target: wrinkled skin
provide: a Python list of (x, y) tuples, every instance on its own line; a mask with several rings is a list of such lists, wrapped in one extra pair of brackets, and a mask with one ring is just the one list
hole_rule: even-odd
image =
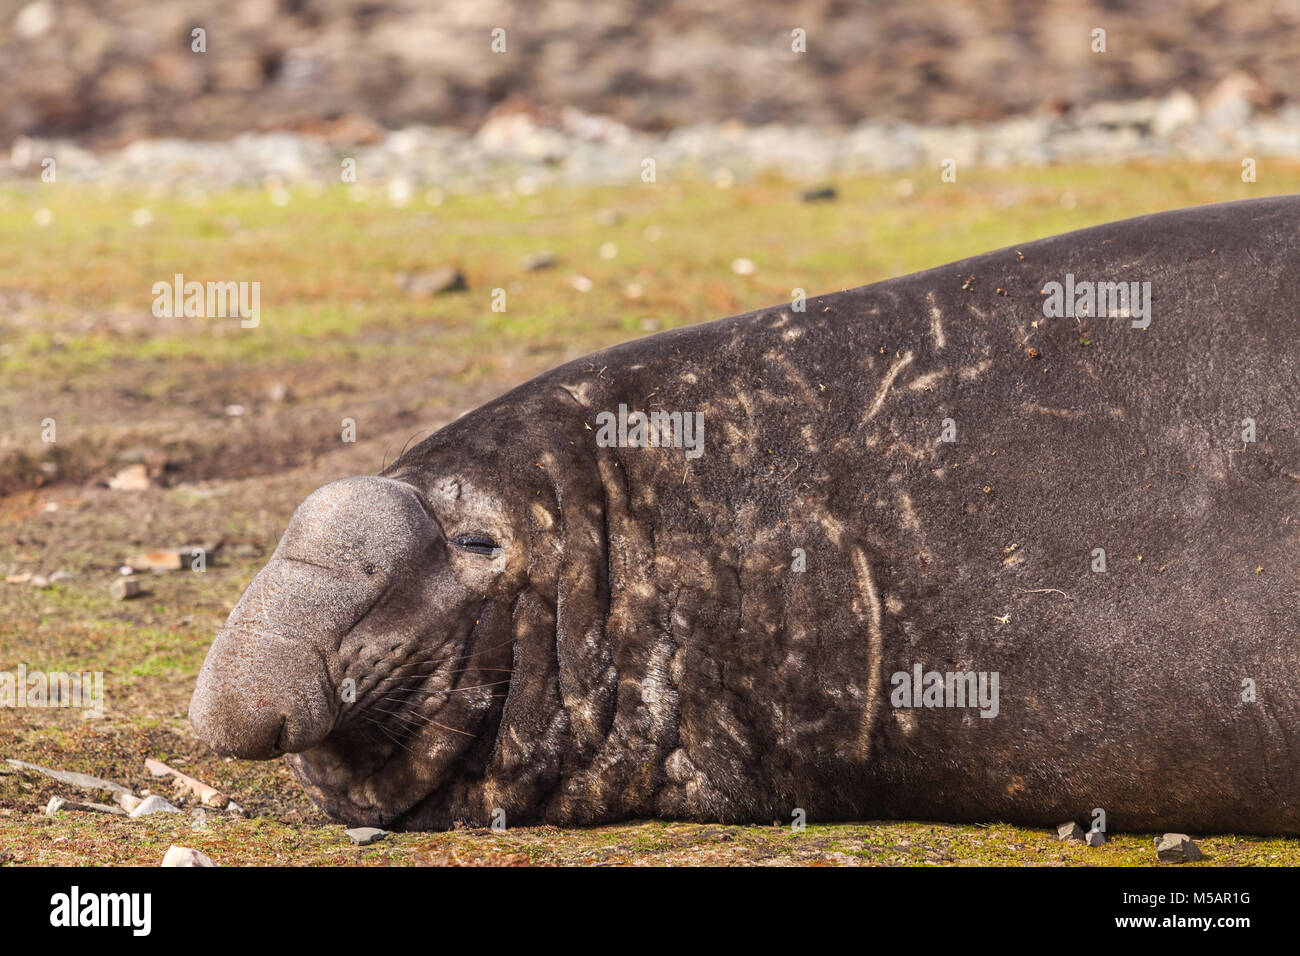
[[(378, 476), (335, 481), (309, 497), (209, 651), (190, 710), (197, 733), (219, 751), (257, 760), (287, 753), (312, 799), (344, 822), (411, 829), (488, 824), (499, 807), (509, 823), (588, 824), (635, 816), (741, 821), (901, 817), (1048, 825), (1106, 810), (1110, 829), (1300, 833), (1293, 782), (1300, 774), (1296, 554), (1300, 547), (1300, 338), (1294, 335), (1300, 199), (1282, 198), (1206, 207), (1141, 218), (1030, 243), (876, 285), (649, 337), (559, 367), (444, 428)], [(1081, 278), (1151, 281), (1156, 305), (1150, 329), (1134, 330), (1126, 318), (1043, 319), (1041, 289), (1071, 270)], [(619, 407), (704, 412), (705, 454), (688, 460), (680, 448), (597, 448), (596, 414)], [(959, 708), (891, 707), (891, 674), (927, 669), (998, 672), (1002, 697), (996, 718)], [(1258, 442), (1241, 442), (1243, 418), (1258, 420)], [(1096, 547), (1110, 556), (1106, 574), (1089, 567)], [(946, 418), (956, 422), (957, 442), (939, 442)], [(806, 554), (806, 571), (791, 570), (794, 548)]]

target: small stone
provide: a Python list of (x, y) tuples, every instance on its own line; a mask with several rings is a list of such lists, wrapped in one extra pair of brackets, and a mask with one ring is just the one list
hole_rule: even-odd
[(355, 845), (366, 846), (381, 841), (389, 835), (388, 831), (370, 827), (364, 827), (346, 830), (345, 834)]
[(1156, 840), (1156, 851), (1158, 859), (1162, 862), (1173, 863), (1195, 862), (1202, 859), (1202, 854), (1197, 844), (1187, 834), (1167, 833)]
[(85, 811), (107, 813), (111, 815), (126, 815), (124, 810), (119, 807), (96, 802), (73, 802), (69, 801), (67, 805), (66, 809), (79, 811)]
[(57, 796), (51, 798), (45, 809), (45, 815), (54, 816), (59, 810), (70, 811), (85, 811), (100, 812), (119, 815), (123, 815), (124, 811), (118, 807), (94, 802), (84, 802), (65, 799)]
[(96, 802), (91, 802), (81, 805), (86, 809), (118, 815), (124, 815), (125, 811), (118, 807)]
[(1090, 830), (1086, 836), (1086, 842), (1088, 846), (1097, 847), (1104, 845), (1106, 841), (1105, 834), (1099, 830)]
[(731, 265), (732, 272), (738, 275), (747, 276), (756, 274), (757, 269), (755, 264), (752, 260), (745, 258), (736, 258)]
[(1057, 837), (1058, 841), (1081, 842), (1085, 839), (1085, 834), (1083, 830), (1077, 823), (1071, 821), (1065, 823), (1059, 824), (1056, 829)]
[(415, 297), (424, 297), (453, 292), (466, 291), (468, 287), (464, 274), (457, 267), (447, 267), (417, 274), (398, 273), (397, 283), (408, 294)]
[(136, 571), (171, 571), (187, 569), (205, 569), (212, 563), (214, 556), (213, 549), (197, 545), (172, 548), (161, 548), (143, 552), (130, 558), (128, 564)]
[(175, 845), (171, 845), (165, 855), (161, 867), (217, 867), (216, 863), (200, 851)]
[(138, 797), (130, 793), (119, 793), (115, 795), (117, 803), (128, 813), (134, 811), (143, 801)]
[(1254, 110), (1254, 103), (1263, 98), (1263, 88), (1253, 76), (1236, 70), (1222, 79), (1205, 98), (1204, 107), (1205, 118), (1213, 126), (1238, 129), (1249, 120)]
[(246, 407), (242, 404), (230, 404), (225, 407), (224, 412), (227, 417), (243, 417), (246, 413)]
[(197, 797), (203, 805), (219, 809), (225, 808), (229, 802), (228, 798), (216, 789), (161, 762), (147, 757), (144, 765), (153, 777), (171, 777), (177, 791)]
[(126, 449), (117, 455), (117, 460), (124, 464), (143, 464), (150, 472), (155, 474), (162, 471), (166, 467), (168, 460), (166, 453), (157, 448), (143, 445), (136, 445)]
[(115, 793), (130, 792), (127, 788), (111, 781), (76, 772), (63, 771), (28, 763), (20, 760), (10, 758), (5, 761), (10, 766), (18, 769), (41, 773), (54, 779), (82, 790), (103, 790)]
[(149, 570), (164, 571), (180, 570), (182, 566), (181, 553), (176, 549), (157, 549), (138, 554), (128, 559), (128, 563), (136, 572)]
[(138, 597), (141, 593), (141, 583), (133, 577), (119, 577), (110, 584), (110, 595), (113, 600), (122, 601)]
[(56, 18), (53, 5), (45, 0), (37, 0), (21, 8), (14, 20), (13, 27), (16, 34), (26, 40), (34, 39), (44, 34), (54, 25)]
[(522, 261), (523, 268), (527, 271), (538, 271), (553, 268), (557, 263), (557, 258), (553, 253), (547, 252), (537, 252), (524, 257)]
[(838, 193), (836, 187), (827, 185), (822, 187), (805, 190), (800, 194), (801, 201), (806, 203), (811, 202), (835, 201), (838, 197)]
[(1161, 101), (1152, 120), (1152, 127), (1157, 136), (1168, 137), (1177, 130), (1195, 123), (1200, 113), (1200, 107), (1195, 98), (1184, 89), (1176, 89)]
[(121, 491), (133, 491), (148, 490), (151, 486), (147, 468), (144, 464), (132, 464), (123, 469), (107, 481), (110, 489)]
[(277, 402), (284, 402), (289, 398), (291, 393), (289, 388), (284, 382), (275, 382), (269, 391), (269, 396), (272, 401)]
[(412, 183), (406, 178), (396, 178), (388, 182), (386, 189), (388, 201), (393, 207), (402, 208), (410, 204), (413, 193)]
[(594, 284), (590, 278), (580, 275), (575, 275), (570, 281), (571, 286), (578, 291), (584, 293), (589, 292), (593, 289)]
[(143, 800), (130, 813), (130, 817), (134, 819), (160, 812), (181, 812), (179, 809), (161, 797), (154, 795), (150, 795)]

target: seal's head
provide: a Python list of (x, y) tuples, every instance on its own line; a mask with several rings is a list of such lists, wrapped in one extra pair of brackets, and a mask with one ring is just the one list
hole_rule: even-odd
[(446, 781), (450, 768), (463, 766), (499, 706), (510, 672), (509, 608), (523, 578), (527, 549), (503, 500), (456, 478), (443, 478), (422, 489), (387, 477), (356, 477), (330, 483), (310, 495), (297, 510), (270, 561), (253, 580), (207, 654), (190, 706), (190, 719), (200, 738), (219, 752), (248, 759), (269, 759), (288, 752), (310, 796), (329, 813), (348, 821), (390, 825)]

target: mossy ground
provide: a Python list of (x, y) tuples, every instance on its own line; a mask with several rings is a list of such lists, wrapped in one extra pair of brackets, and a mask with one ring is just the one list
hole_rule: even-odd
[[(225, 761), (195, 741), (184, 718), (191, 686), (209, 641), (306, 493), (330, 478), (376, 470), (406, 443), (553, 364), (627, 338), (788, 300), (796, 287), (813, 294), (855, 286), (1076, 227), (1178, 206), (1300, 190), (1300, 165), (1264, 165), (1257, 184), (1242, 184), (1233, 166), (1134, 165), (970, 172), (951, 185), (930, 173), (840, 181), (838, 201), (805, 205), (790, 182), (767, 178), (721, 190), (703, 182), (545, 190), (537, 195), (449, 195), (393, 209), (378, 189), (359, 197), (345, 188), (294, 191), (284, 206), (258, 191), (192, 196), (122, 193), (76, 184), (12, 186), (0, 191), (0, 230), (17, 240), (0, 245), (0, 574), (76, 574), (49, 588), (0, 583), (0, 669), (104, 671), (106, 716), (84, 721), (73, 711), (0, 708), (0, 756), (91, 774), (181, 800), (144, 772), (144, 757), (161, 759), (228, 792), (251, 816), (161, 816), (138, 822), (86, 812), (41, 813), (50, 796), (96, 797), (0, 763), (0, 864), (156, 863), (171, 842), (194, 846), (224, 864), (744, 864), (1153, 864), (1150, 835), (1117, 835), (1102, 849), (1060, 844), (1045, 830), (904, 823), (744, 827), (642, 822), (575, 832), (545, 828), (396, 835), (372, 847), (355, 848), (309, 804), (284, 764)], [(155, 318), (152, 285), (180, 272), (189, 280), (261, 282), (261, 324), (244, 330), (235, 319)], [(141, 599), (114, 603), (107, 590), (124, 559), (143, 548), (219, 542), (218, 559), (205, 571), (149, 576)], [(1207, 865), (1300, 863), (1298, 841), (1200, 835)], [(469, 291), (424, 299), (408, 296), (395, 276), (449, 264), (465, 270)], [(167, 458), (148, 492), (111, 491), (101, 484), (143, 447)], [(555, 268), (529, 273), (520, 258), (544, 250), (557, 256)], [(339, 441), (344, 416), (357, 421), (357, 442)], [(56, 419), (57, 443), (40, 441), (45, 418)], [(731, 262), (752, 259), (754, 275), (733, 274)], [(495, 289), (505, 289), (506, 312), (492, 311)], [(277, 382), (289, 388), (287, 399), (269, 397)], [(228, 404), (244, 404), (244, 416), (225, 415)]]

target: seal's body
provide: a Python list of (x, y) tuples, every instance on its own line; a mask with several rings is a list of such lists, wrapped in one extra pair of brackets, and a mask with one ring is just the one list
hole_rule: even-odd
[[(210, 652), (190, 712), (200, 735), (223, 751), (256, 758), (288, 753), (313, 800), (344, 821), (413, 829), (489, 823), (499, 808), (509, 823), (588, 824), (639, 815), (746, 822), (894, 817), (1048, 825), (1105, 811), (1110, 829), (1298, 833), (1300, 615), (1300, 454), (1296, 299), (1300, 197), (1208, 206), (1134, 219), (1021, 245), (887, 282), (641, 339), (559, 367), (449, 425), (376, 477), (337, 481), (308, 498)], [(637, 413), (661, 413), (645, 430)]]

